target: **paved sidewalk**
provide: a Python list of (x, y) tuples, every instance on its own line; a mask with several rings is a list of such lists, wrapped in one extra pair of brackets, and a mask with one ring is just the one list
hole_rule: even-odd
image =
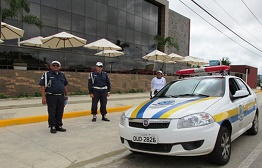
[[(41, 105), (41, 98), (21, 98), (19, 99), (0, 99), (0, 127), (14, 125), (45, 121), (47, 120), (47, 106)], [(149, 93), (145, 92), (146, 93), (140, 93), (118, 94), (111, 94), (108, 99), (108, 103), (107, 108), (108, 112), (121, 112), (126, 110), (131, 107), (144, 101), (149, 99)], [(91, 104), (91, 98), (87, 95), (83, 95), (79, 96), (69, 96), (68, 104), (65, 108), (64, 118), (69, 118), (90, 115), (91, 111), (90, 112)]]

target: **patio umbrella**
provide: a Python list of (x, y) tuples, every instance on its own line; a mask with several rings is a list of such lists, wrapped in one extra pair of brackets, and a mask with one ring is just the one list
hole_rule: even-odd
[(170, 56), (170, 59), (166, 60), (168, 61), (175, 61), (173, 62), (177, 61), (178, 61), (178, 62), (183, 60), (184, 58), (184, 57), (174, 53), (172, 53), (168, 55)]
[(202, 66), (206, 64), (208, 64), (208, 62), (201, 58), (191, 56), (187, 56), (183, 58), (185, 59), (181, 61), (186, 62), (189, 64), (198, 66)]
[(82, 46), (86, 44), (86, 40), (79, 37), (73, 35), (66, 32), (61, 32), (56, 34), (40, 39), (43, 44), (44, 45), (49, 46), (51, 48), (60, 48), (77, 47)]
[(8, 24), (3, 22), (1, 22), (1, 39), (4, 40), (13, 39), (22, 38), (24, 33), (24, 30), (21, 29)]
[(160, 61), (158, 60), (163, 61), (166, 59), (170, 59), (170, 55), (169, 57), (166, 53), (164, 53), (158, 50), (155, 50), (150, 53), (142, 57), (142, 58), (146, 60), (149, 60)]
[(119, 51), (113, 50), (104, 50), (102, 51), (101, 51), (95, 54), (96, 55), (103, 56), (112, 57), (116, 57), (124, 54), (124, 53)]
[(103, 38), (101, 39), (96, 41), (88, 44), (83, 47), (91, 49), (104, 50), (122, 50), (122, 48), (111, 42)]
[(44, 48), (51, 48), (47, 46), (42, 43), (41, 39), (43, 39), (43, 37), (41, 36), (37, 36), (39, 37), (34, 37), (27, 40), (21, 41), (20, 44), (27, 46), (41, 47)]

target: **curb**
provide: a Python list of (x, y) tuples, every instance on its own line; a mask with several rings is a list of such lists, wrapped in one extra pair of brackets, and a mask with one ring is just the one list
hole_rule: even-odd
[[(16, 118), (10, 119), (0, 120), (0, 127), (10, 126), (15, 125), (19, 125), (33, 123), (41, 122), (49, 120), (48, 119), (48, 115), (43, 115), (41, 116), (34, 116), (30, 117)], [(63, 114), (63, 119), (68, 118), (73, 118), (78, 117), (91, 115), (91, 110), (87, 110), (85, 111), (67, 112)], [(107, 111), (108, 113), (115, 112), (121, 112), (126, 110), (132, 107), (133, 106), (122, 106), (118, 107), (108, 108)], [(99, 113), (99, 110), (98, 111)]]

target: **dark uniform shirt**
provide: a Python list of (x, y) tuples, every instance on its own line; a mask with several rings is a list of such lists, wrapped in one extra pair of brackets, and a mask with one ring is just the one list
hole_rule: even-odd
[[(68, 85), (68, 81), (67, 80), (64, 73), (59, 71), (59, 72), (56, 73), (50, 70), (50, 71), (47, 72), (47, 86), (45, 90), (46, 92), (54, 94), (64, 94), (64, 86)], [(44, 86), (45, 86), (45, 74), (44, 72), (40, 80), (39, 85)]]
[(95, 91), (103, 92), (107, 91), (105, 92), (110, 92), (111, 88), (111, 86), (110, 81), (106, 72), (104, 72), (100, 73), (95, 71), (95, 72), (90, 73), (89, 75), (88, 82), (88, 86), (89, 94), (92, 94), (94, 90)]

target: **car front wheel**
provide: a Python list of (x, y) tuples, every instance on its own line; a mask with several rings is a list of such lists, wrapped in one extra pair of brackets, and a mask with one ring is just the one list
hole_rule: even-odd
[(210, 161), (214, 163), (214, 164), (223, 165), (227, 164), (230, 158), (231, 154), (231, 136), (229, 131), (226, 127), (222, 126), (221, 127), (219, 131), (215, 146), (213, 150), (209, 155), (209, 157)]

